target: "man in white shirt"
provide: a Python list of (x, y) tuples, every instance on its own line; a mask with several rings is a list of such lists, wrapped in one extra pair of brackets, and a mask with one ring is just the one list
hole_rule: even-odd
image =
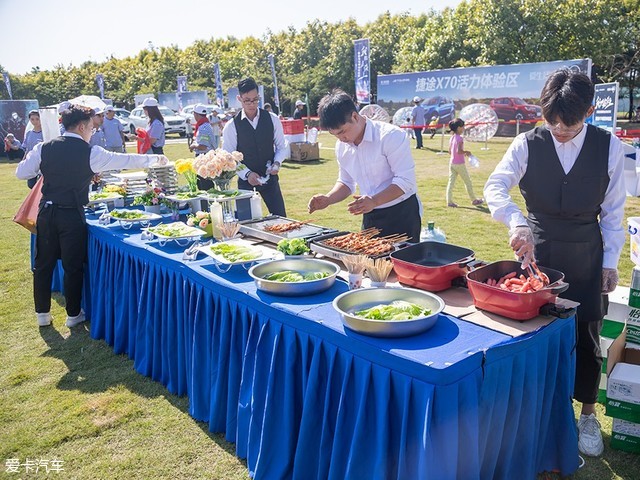
[[(360, 115), (351, 97), (342, 90), (335, 90), (320, 100), (318, 113), (322, 128), (327, 130), (338, 139), (335, 148), (339, 169), (338, 181), (327, 194), (314, 195), (310, 200), (308, 206), (309, 213), (326, 208), (353, 195), (353, 199), (347, 206), (349, 213), (363, 216), (362, 229), (373, 227), (380, 229), (380, 235), (401, 234), (407, 235), (414, 243), (419, 241), (421, 221), (421, 206), (417, 196), (417, 186), (415, 174), (415, 166), (407, 136), (397, 127), (390, 124), (371, 120)], [(358, 186), (360, 194), (352, 195)]]
[[(594, 87), (588, 76), (562, 69), (551, 74), (547, 79), (540, 98), (545, 125), (517, 136), (485, 185), (484, 194), (493, 217), (510, 227), (510, 244), (518, 258), (522, 258), (524, 266), (539, 259), (540, 264), (563, 272), (570, 287), (562, 296), (580, 303), (577, 313), (576, 371), (574, 397), (583, 407), (578, 425), (579, 449), (584, 455), (597, 456), (603, 452), (602, 436), (595, 412), (602, 362), (599, 341), (599, 334), (608, 304), (607, 293), (613, 291), (618, 281), (617, 264), (626, 237), (622, 224), (624, 213), (625, 191), (623, 175), (623, 152), (621, 142), (606, 131), (583, 123), (593, 112)], [(528, 213), (526, 219), (509, 194), (509, 190), (517, 185), (521, 189)]]
[(107, 105), (104, 110), (104, 117), (102, 127), (106, 144), (105, 149), (113, 152), (122, 153), (124, 152), (125, 140), (124, 130), (120, 121), (115, 116), (115, 108), (111, 105)]
[(282, 124), (276, 115), (258, 108), (260, 99), (257, 85), (254, 79), (249, 77), (240, 81), (238, 85), (239, 94), (237, 97), (243, 108), (234, 118), (225, 125), (223, 132), (223, 149), (229, 152), (236, 150), (243, 153), (244, 159), (242, 163), (248, 167), (238, 172), (238, 188), (248, 190), (255, 188), (261, 195), (269, 211), (273, 215), (286, 216), (285, 206), (279, 183), (279, 170), (288, 153), (288, 148), (285, 142)]

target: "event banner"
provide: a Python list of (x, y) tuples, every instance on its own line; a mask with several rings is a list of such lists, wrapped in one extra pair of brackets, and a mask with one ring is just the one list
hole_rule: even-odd
[(224, 98), (222, 85), (219, 62), (214, 65), (214, 71), (216, 90), (216, 102), (219, 107), (224, 108)]
[(37, 100), (0, 100), (0, 137), (4, 139), (8, 133), (12, 133), (21, 143), (24, 139), (25, 129), (28, 123), (28, 112), (32, 110), (37, 110), (39, 105)]
[(3, 78), (9, 95), (9, 97), (12, 101), (13, 99), (11, 87), (10, 79), (8, 73), (4, 72), (3, 74)]
[(615, 134), (617, 117), (616, 119), (618, 96), (618, 81), (611, 83), (595, 84), (595, 90), (594, 103), (595, 109), (590, 121), (594, 125), (607, 130), (611, 133)]
[(423, 106), (428, 107), (427, 118), (438, 117), (442, 123), (450, 121), (464, 106), (475, 103), (486, 103), (496, 112), (500, 120), (513, 122), (517, 120), (534, 121), (539, 115), (539, 96), (548, 75), (560, 68), (565, 67), (591, 75), (591, 59), (575, 59), (571, 60), (509, 65), (485, 66), (385, 75), (377, 75), (377, 103), (384, 108), (392, 115), (401, 108), (411, 106), (413, 97), (417, 96), (424, 100)]
[(179, 112), (184, 107), (183, 100), (183, 95), (187, 90), (187, 76), (177, 76), (177, 89), (178, 107)]
[(96, 82), (99, 89), (101, 99), (104, 99), (104, 79), (102, 74), (96, 74)]
[(359, 39), (354, 41), (354, 58), (355, 80), (355, 84), (356, 100), (361, 104), (370, 104), (370, 66), (369, 43), (369, 39)]
[(178, 112), (183, 108), (189, 105), (193, 105), (199, 103), (208, 104), (208, 95), (206, 91), (186, 91), (179, 95), (177, 92), (159, 93), (158, 96), (158, 102), (162, 105), (166, 106), (174, 111)]
[(269, 53), (268, 59), (270, 66), (273, 79), (274, 87), (274, 91), (273, 95), (274, 103), (277, 108), (277, 112), (280, 113), (280, 104), (277, 84), (275, 68), (274, 59), (273, 55)]

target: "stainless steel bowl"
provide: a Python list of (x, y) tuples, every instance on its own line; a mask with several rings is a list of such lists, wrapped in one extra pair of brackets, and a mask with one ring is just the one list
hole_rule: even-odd
[[(333, 306), (340, 313), (344, 325), (357, 332), (367, 335), (379, 337), (400, 337), (414, 335), (427, 331), (436, 323), (438, 315), (443, 310), (445, 305), (443, 300), (435, 294), (421, 290), (405, 288), (368, 288), (345, 292), (334, 299)], [(381, 304), (387, 304), (398, 300), (402, 300), (420, 305), (431, 310), (430, 315), (409, 320), (390, 321), (378, 320), (372, 320), (356, 317), (354, 312)]]
[[(298, 259), (292, 259), (276, 260), (255, 265), (249, 269), (249, 274), (253, 279), (258, 289), (274, 295), (289, 296), (302, 296), (316, 294), (324, 291), (328, 289), (333, 285), (340, 270), (336, 264), (323, 260), (311, 258), (300, 258)], [(316, 272), (324, 272), (329, 273), (329, 276), (318, 280), (298, 282), (281, 282), (266, 280), (263, 278), (272, 273), (280, 272), (287, 270), (295, 271), (303, 275), (307, 273)]]

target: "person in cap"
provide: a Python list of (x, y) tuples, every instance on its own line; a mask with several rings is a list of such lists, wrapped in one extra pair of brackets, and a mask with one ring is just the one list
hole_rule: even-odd
[(244, 157), (242, 163), (248, 168), (238, 171), (238, 188), (248, 190), (255, 188), (261, 195), (270, 213), (274, 215), (286, 216), (285, 205), (279, 183), (279, 175), (280, 167), (288, 153), (282, 125), (277, 116), (258, 107), (260, 99), (257, 85), (254, 79), (250, 77), (239, 81), (238, 87), (239, 94), (237, 98), (242, 105), (242, 110), (225, 125), (223, 132), (223, 148), (230, 152), (236, 150), (242, 153)]
[[(213, 130), (208, 118), (206, 106), (202, 104), (196, 104), (193, 110), (193, 114), (196, 121), (194, 132), (194, 140), (189, 147), (190, 150), (195, 153), (196, 156), (206, 153), (214, 149), (214, 135)], [(213, 181), (198, 176), (198, 189), (207, 190), (214, 187)]]
[(148, 123), (147, 134), (150, 140), (152, 153), (163, 154), (163, 148), (165, 144), (165, 132), (164, 119), (158, 107), (158, 102), (154, 97), (150, 97), (143, 100), (142, 106), (145, 113), (149, 119)]
[[(31, 110), (28, 114), (29, 120), (33, 127), (33, 129), (26, 132), (22, 148), (25, 155), (35, 147), (39, 143), (43, 142), (43, 135), (39, 110)], [(27, 185), (31, 190), (37, 181), (37, 178), (27, 180)]]
[(302, 119), (304, 115), (304, 111), (305, 103), (298, 99), (295, 103), (295, 110), (293, 116), (294, 119)]
[(20, 142), (15, 137), (12, 133), (8, 133), (4, 140), (5, 148), (5, 152), (7, 153), (9, 160), (22, 159), (24, 155), (24, 151)]
[(21, 179), (33, 178), (41, 173), (44, 179), (37, 221), (36, 249), (33, 290), (36, 314), (38, 325), (43, 327), (51, 324), (52, 318), (50, 313), (52, 276), (58, 260), (62, 259), (64, 270), (64, 291), (67, 317), (66, 324), (70, 328), (86, 321), (81, 307), (85, 257), (87, 252), (87, 226), (83, 207), (88, 201), (89, 187), (94, 176), (106, 170), (119, 169), (145, 168), (155, 164), (166, 165), (168, 160), (162, 155), (145, 155), (114, 153), (97, 146), (91, 147), (89, 143), (93, 130), (93, 110), (88, 107), (73, 105), (62, 112), (62, 120), (65, 127), (65, 134), (50, 141), (39, 144), (29, 152), (16, 168), (16, 176)]
[[(625, 240), (623, 224), (626, 194), (624, 182), (624, 152), (622, 142), (607, 131), (584, 122), (593, 112), (594, 85), (588, 75), (564, 68), (548, 75), (540, 96), (544, 125), (517, 136), (487, 181), (484, 192), (492, 216), (509, 227), (509, 242), (517, 258), (522, 259), (523, 266), (537, 261), (542, 265), (563, 272), (570, 288), (561, 296), (580, 303), (577, 312), (576, 370), (573, 396), (582, 406), (578, 426), (578, 449), (587, 456), (599, 456), (604, 448), (595, 406), (598, 396), (602, 364), (599, 334), (608, 305), (608, 294), (615, 289), (618, 279), (617, 265)], [(508, 192), (517, 185), (522, 193), (528, 214), (526, 218)]]
[(58, 106), (59, 123), (60, 129), (60, 135), (62, 135), (65, 133), (65, 129), (63, 124), (62, 121), (62, 113), (67, 110), (71, 107), (71, 103), (67, 101), (62, 101)]
[(209, 122), (212, 128), (213, 134), (213, 148), (215, 149), (219, 148), (220, 144), (221, 128), (222, 122), (219, 116), (219, 109), (213, 109), (209, 117)]
[(94, 109), (94, 116), (92, 117), (93, 127), (93, 132), (90, 141), (90, 146), (99, 146), (105, 149), (106, 145), (106, 140), (104, 132), (102, 128), (104, 117), (103, 109), (98, 107)]
[(121, 153), (125, 151), (125, 142), (126, 140), (123, 127), (121, 123), (115, 115), (115, 108), (111, 105), (107, 105), (104, 110), (104, 116), (102, 128), (105, 139), (105, 149), (109, 150), (109, 151)]
[(422, 99), (416, 95), (413, 99), (414, 106), (411, 112), (411, 123), (415, 134), (416, 142), (416, 149), (422, 149), (423, 145), (422, 132), (425, 125), (425, 109), (421, 106)]
[[(421, 205), (417, 195), (417, 187), (414, 161), (411, 154), (409, 139), (401, 129), (389, 123), (372, 120), (359, 114), (352, 98), (342, 90), (336, 89), (321, 99), (318, 110), (321, 127), (337, 138), (335, 149), (339, 170), (337, 182), (328, 193), (313, 195), (308, 204), (309, 214), (342, 201), (353, 195), (353, 200), (346, 206), (352, 215), (362, 215), (362, 229), (375, 227), (380, 230), (380, 235), (404, 234), (413, 242), (419, 242), (421, 222)], [(357, 186), (361, 194), (354, 195)]]
[(270, 103), (266, 102), (268, 103), (264, 103), (264, 107), (263, 105), (264, 110), (270, 113), (273, 113), (272, 107)]

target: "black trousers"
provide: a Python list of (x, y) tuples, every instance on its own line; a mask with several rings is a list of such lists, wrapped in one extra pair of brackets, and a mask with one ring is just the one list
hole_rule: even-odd
[(36, 252), (34, 266), (34, 297), (35, 309), (37, 313), (45, 313), (50, 311), (51, 305), (51, 292), (52, 276), (58, 260), (61, 257), (64, 270), (64, 288), (67, 316), (76, 316), (80, 313), (83, 282), (83, 271), (87, 248), (87, 228), (79, 210), (75, 207), (69, 208), (61, 208), (54, 205), (44, 205), (38, 214), (37, 223)]
[(384, 236), (394, 234), (404, 234), (411, 238), (408, 240), (415, 243), (419, 242), (420, 236), (421, 221), (417, 196), (415, 194), (399, 203), (389, 207), (377, 209), (363, 215), (362, 229), (375, 227), (381, 230), (380, 236)]
[(24, 150), (20, 148), (21, 149), (15, 150), (12, 149), (7, 152), (8, 158), (10, 160), (16, 160), (16, 159), (20, 160), (25, 156), (25, 152)]
[(163, 149), (163, 147), (153, 147), (153, 146), (151, 147), (153, 154), (164, 154)]
[(278, 175), (272, 175), (269, 180), (265, 185), (254, 187), (247, 181), (238, 178), (238, 189), (251, 190), (256, 189), (262, 197), (270, 214), (286, 217), (285, 204), (279, 184)]
[(599, 333), (602, 327), (603, 321), (599, 321), (583, 322), (577, 321), (576, 369), (574, 391), (574, 399), (582, 403), (592, 404), (597, 402), (602, 366), (603, 362), (600, 345), (600, 337)]
[(421, 128), (415, 128), (412, 130), (414, 130), (416, 138), (417, 145), (415, 146), (418, 148), (422, 148), (423, 146), (422, 131), (424, 130)]

